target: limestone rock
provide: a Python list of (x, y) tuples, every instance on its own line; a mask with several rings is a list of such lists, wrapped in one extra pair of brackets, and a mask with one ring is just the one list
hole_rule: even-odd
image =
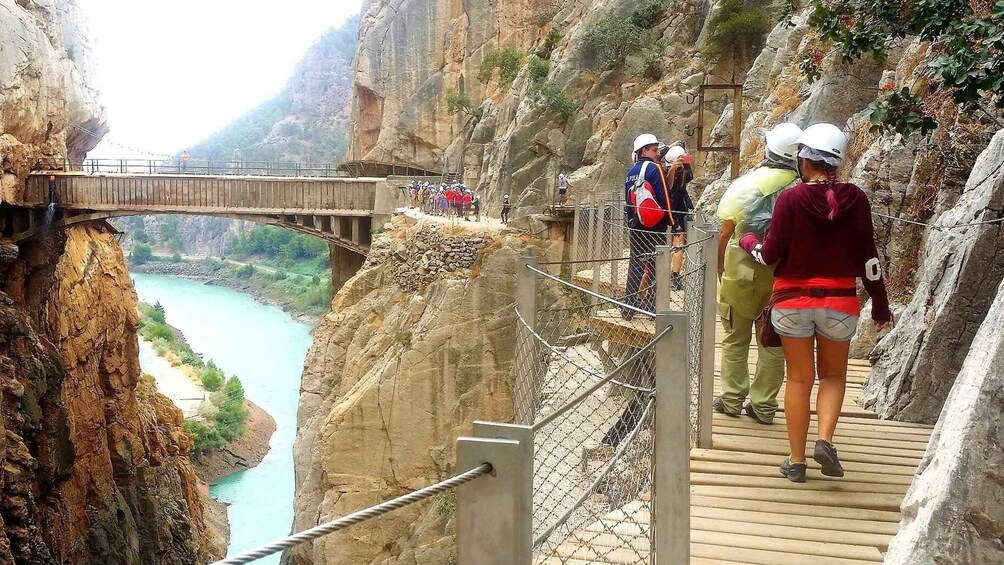
[(1001, 287), (975, 337), (949, 396), (917, 475), (903, 503), (904, 518), (899, 532), (892, 541), (885, 559), (887, 565), (961, 565), (1004, 562), (1004, 491), (1001, 472), (1004, 467), (1004, 334), (1004, 286)]
[[(305, 363), (294, 456), (297, 483), (294, 529), (299, 530), (440, 480), (455, 471), (455, 438), (469, 432), (472, 419), (508, 420), (513, 414), (512, 364), (514, 357), (516, 260), (526, 245), (524, 237), (508, 232), (473, 233), (434, 222), (413, 222), (401, 217), (375, 243), (367, 263), (335, 296), (332, 311), (315, 330), (314, 343)], [(408, 507), (379, 520), (292, 550), (287, 559), (300, 565), (370, 564), (393, 565), (440, 565), (452, 550), (452, 509), (429, 503)], [(455, 268), (447, 268), (449, 261), (435, 258), (459, 253)], [(430, 274), (417, 274), (415, 268), (428, 261)]]
[[(915, 294), (893, 331), (879, 343), (875, 353), (877, 361), (862, 394), (862, 405), (875, 409), (881, 416), (914, 421), (935, 422), (966, 356), (980, 323), (987, 314), (997, 288), (1004, 276), (1004, 244), (1000, 237), (1001, 224), (982, 224), (929, 232), (926, 241)], [(999, 219), (1004, 215), (1004, 130), (997, 133), (974, 167), (964, 192), (955, 206), (935, 219), (935, 224), (949, 226)]]

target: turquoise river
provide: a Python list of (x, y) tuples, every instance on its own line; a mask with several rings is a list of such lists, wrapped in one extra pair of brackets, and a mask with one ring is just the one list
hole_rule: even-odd
[[(230, 476), (211, 486), (211, 496), (227, 504), (231, 530), (230, 556), (289, 534), (292, 521), (294, 486), (292, 451), (296, 428), (296, 413), (303, 362), (311, 341), (310, 327), (293, 319), (280, 309), (258, 303), (247, 295), (224, 288), (171, 277), (134, 273), (133, 278), (140, 301), (151, 303), (159, 302), (165, 307), (168, 323), (181, 330), (194, 350), (213, 360), (229, 374), (239, 375), (249, 399), (265, 409), (276, 420), (277, 430), (271, 440), (270, 451), (262, 463), (253, 469)], [(279, 564), (278, 555), (256, 563)]]

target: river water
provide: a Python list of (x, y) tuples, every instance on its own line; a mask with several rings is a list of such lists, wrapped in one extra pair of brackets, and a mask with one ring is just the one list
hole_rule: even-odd
[[(193, 350), (214, 361), (229, 375), (238, 374), (246, 392), (246, 397), (266, 410), (276, 420), (277, 430), (271, 440), (270, 451), (262, 463), (254, 468), (223, 479), (212, 485), (210, 491), (214, 498), (227, 504), (231, 530), (230, 555), (253, 548), (289, 534), (293, 515), (294, 477), (292, 458), (292, 448), (296, 430), (296, 414), (303, 361), (311, 342), (310, 327), (293, 319), (278, 308), (258, 303), (245, 294), (224, 288), (166, 276), (132, 274), (139, 300), (152, 304), (159, 301), (165, 308), (168, 323), (182, 331)], [(255, 563), (279, 563), (278, 555)]]

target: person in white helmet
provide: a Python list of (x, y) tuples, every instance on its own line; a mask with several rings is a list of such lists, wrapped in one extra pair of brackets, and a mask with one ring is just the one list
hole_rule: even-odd
[[(677, 143), (670, 146), (662, 146), (660, 150), (668, 184), (670, 185), (670, 207), (673, 220), (670, 230), (672, 237), (672, 246), (682, 246), (687, 243), (686, 234), (688, 219), (695, 207), (686, 186), (693, 180), (692, 158), (681, 144)], [(685, 252), (681, 249), (673, 253), (671, 268), (672, 272), (672, 284), (674, 290), (683, 290), (683, 285), (680, 277)]]
[[(627, 275), (625, 303), (654, 313), (654, 284), (646, 290), (639, 287), (647, 271), (649, 280), (655, 281), (654, 251), (657, 245), (666, 245), (666, 233), (673, 222), (669, 204), (669, 188), (666, 175), (661, 166), (660, 143), (653, 134), (642, 134), (635, 139), (633, 155), (636, 160), (626, 174), (625, 187), (625, 217), (629, 231), (630, 259)], [(621, 316), (629, 320), (633, 318), (636, 311), (622, 307)]]
[(853, 184), (837, 182), (836, 172), (846, 152), (847, 138), (835, 125), (823, 123), (808, 127), (798, 139), (798, 170), (802, 182), (780, 194), (776, 202), (771, 226), (762, 244), (757, 233), (746, 233), (740, 240), (740, 246), (762, 265), (773, 265), (776, 280), (768, 309), (770, 325), (780, 339), (787, 367), (787, 381), (784, 406), (791, 455), (780, 465), (781, 474), (793, 482), (806, 481), (806, 443), (810, 414), (810, 395), (818, 373), (819, 383), (816, 404), (819, 431), (812, 458), (821, 466), (822, 475), (840, 477), (844, 473), (832, 441), (844, 398), (849, 343), (857, 328), (860, 305), (856, 291), (856, 279), (860, 278), (872, 301), (872, 317), (880, 329), (893, 321), (874, 237), (870, 204), (864, 192)]
[(510, 198), (508, 194), (503, 194), (502, 201), (501, 220), (504, 225), (507, 225), (509, 221), (509, 215), (511, 208)]
[(797, 179), (796, 166), (797, 143), (802, 131), (796, 124), (782, 123), (766, 133), (765, 158), (758, 166), (732, 183), (720, 201), (717, 214), (722, 223), (718, 248), (718, 267), (720, 279), (718, 311), (725, 335), (722, 344), (721, 379), (723, 392), (712, 402), (715, 411), (736, 418), (743, 412), (761, 424), (771, 424), (778, 407), (777, 395), (784, 378), (784, 359), (780, 349), (757, 342), (758, 354), (754, 378), (751, 384), (748, 367), (750, 346), (755, 320), (769, 302), (774, 282), (773, 269), (755, 262), (739, 245), (739, 238), (749, 231), (762, 237), (766, 234), (776, 200), (783, 190), (794, 185)]

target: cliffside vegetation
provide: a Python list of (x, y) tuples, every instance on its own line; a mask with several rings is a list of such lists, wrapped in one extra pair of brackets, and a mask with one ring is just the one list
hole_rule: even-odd
[[(883, 88), (883, 96), (869, 106), (871, 122), (875, 130), (909, 135), (916, 131), (925, 136), (939, 126), (937, 115), (942, 108), (945, 95), (966, 110), (978, 110), (989, 116), (986, 106), (1004, 108), (1004, 9), (1004, 2), (988, 0), (916, 0), (909, 2), (886, 0), (844, 0), (837, 2), (813, 1), (809, 24), (821, 34), (821, 39), (837, 48), (843, 61), (848, 64), (868, 55), (879, 62), (885, 60), (892, 45), (891, 40), (915, 37), (932, 43), (933, 60), (928, 63), (920, 80), (903, 88)], [(803, 71), (812, 78), (814, 65), (803, 62)], [(1004, 126), (998, 119), (997, 126)]]
[(209, 401), (199, 408), (202, 421), (191, 419), (184, 421), (183, 429), (193, 440), (193, 453), (198, 454), (218, 449), (244, 434), (248, 412), (245, 406), (244, 390), (237, 376), (228, 377), (213, 361), (205, 361), (184, 342), (167, 323), (163, 306), (159, 302), (153, 305), (143, 303), (139, 304), (140, 320), (139, 334), (146, 340), (151, 342), (156, 352), (162, 356), (169, 352), (173, 353), (181, 363), (194, 369), (200, 377), (203, 387), (211, 393)]

